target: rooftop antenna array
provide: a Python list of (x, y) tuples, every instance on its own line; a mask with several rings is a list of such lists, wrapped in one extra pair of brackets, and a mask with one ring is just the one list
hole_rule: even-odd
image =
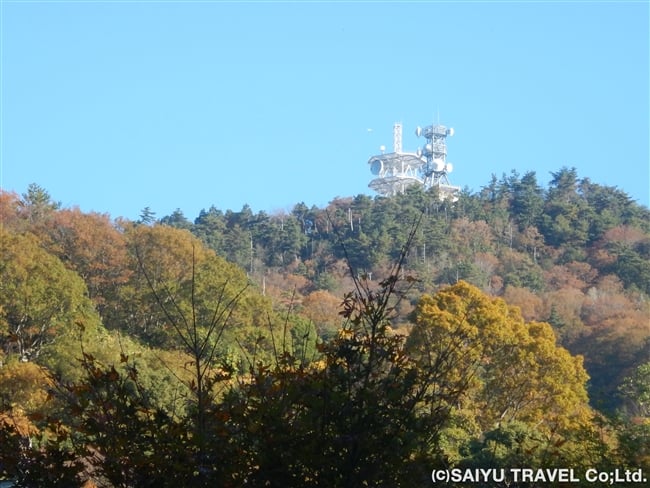
[(437, 186), (441, 200), (449, 199), (456, 201), (460, 187), (451, 185), (447, 175), (453, 171), (453, 165), (447, 162), (447, 154), (446, 137), (454, 135), (454, 130), (438, 123), (423, 128), (417, 127), (415, 133), (417, 137), (424, 137), (426, 141), (423, 147), (417, 149), (415, 153), (403, 152), (402, 147), (402, 123), (395, 123), (393, 129), (393, 153), (385, 153), (385, 147), (381, 146), (381, 154), (373, 156), (368, 161), (371, 172), (375, 177), (369, 184), (370, 188), (383, 196), (392, 196), (405, 191), (411, 185), (422, 185), (425, 190)]

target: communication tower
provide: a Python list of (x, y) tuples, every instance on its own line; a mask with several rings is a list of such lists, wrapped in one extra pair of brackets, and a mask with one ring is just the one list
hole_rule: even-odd
[(369, 161), (370, 169), (371, 173), (376, 177), (369, 183), (369, 187), (378, 193), (385, 196), (391, 196), (402, 192), (408, 187), (415, 184), (422, 184), (421, 174), (424, 163), (420, 156), (414, 153), (404, 153), (402, 150), (402, 124), (396, 123), (393, 128), (393, 152), (389, 153), (384, 152), (384, 146), (380, 146), (381, 154), (371, 157)]
[(447, 162), (447, 154), (446, 137), (454, 135), (454, 130), (439, 124), (428, 126), (424, 128), (417, 127), (415, 132), (418, 137), (424, 136), (426, 144), (414, 153), (402, 152), (402, 123), (396, 123), (393, 128), (393, 153), (384, 153), (384, 145), (380, 149), (383, 153), (371, 157), (368, 162), (372, 174), (376, 177), (369, 183), (369, 187), (381, 195), (390, 196), (404, 192), (406, 188), (412, 185), (421, 185), (426, 189), (437, 186), (441, 199), (449, 199), (456, 201), (460, 187), (451, 185), (447, 175), (452, 172), (453, 168), (452, 164)]

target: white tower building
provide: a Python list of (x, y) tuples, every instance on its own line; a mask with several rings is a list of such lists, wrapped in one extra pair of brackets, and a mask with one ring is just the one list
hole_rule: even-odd
[(376, 177), (368, 184), (371, 189), (384, 196), (391, 196), (402, 192), (411, 185), (422, 185), (426, 190), (434, 186), (438, 188), (441, 199), (451, 199), (456, 202), (460, 187), (451, 185), (447, 175), (452, 172), (453, 166), (447, 162), (447, 154), (446, 137), (454, 135), (454, 130), (438, 124), (416, 129), (417, 137), (425, 136), (426, 144), (414, 153), (402, 152), (402, 123), (396, 123), (393, 128), (393, 152), (385, 154), (382, 146), (382, 153), (371, 157), (368, 162), (371, 172)]

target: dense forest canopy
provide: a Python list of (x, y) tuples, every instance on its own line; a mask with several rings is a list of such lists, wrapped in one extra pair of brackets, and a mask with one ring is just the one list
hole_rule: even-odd
[(192, 223), (179, 210), (159, 220), (166, 225), (187, 229), (222, 256), (239, 265), (257, 285), (285, 288), (295, 287), (308, 301), (311, 294), (318, 293), (322, 300), (325, 291), (337, 297), (351, 287), (346, 262), (357, 272), (380, 280), (397, 257), (414, 222), (420, 223), (404, 266), (420, 278), (419, 292), (431, 291), (442, 285), (464, 280), (521, 308), (526, 319), (550, 322), (563, 345), (584, 356), (591, 379), (592, 402), (611, 409), (618, 403), (616, 389), (623, 377), (648, 358), (650, 271), (650, 212), (619, 189), (593, 183), (587, 178), (579, 178), (574, 168), (562, 168), (554, 173), (547, 189), (539, 186), (534, 172), (496, 176), (476, 194), (465, 190), (456, 203), (438, 199), (434, 188), (427, 193), (417, 186), (394, 198), (359, 196), (336, 199), (323, 209), (296, 204), (290, 212), (273, 215), (252, 212), (246, 205), (238, 213), (227, 209), (225, 213), (213, 207), (202, 211)]
[(323, 209), (298, 203), (288, 212), (223, 211), (212, 205), (190, 221), (180, 209), (162, 218), (146, 207), (137, 222), (60, 206), (45, 189), (33, 183), (22, 195), (0, 192), (0, 473), (27, 486), (74, 486), (91, 479), (95, 486), (263, 486), (267, 483), (294, 486), (421, 486), (434, 466), (625, 466), (650, 468), (650, 211), (620, 190), (579, 178), (574, 168), (560, 168), (543, 189), (533, 172), (494, 176), (477, 194), (464, 189), (456, 203), (414, 186), (396, 197), (338, 197)]

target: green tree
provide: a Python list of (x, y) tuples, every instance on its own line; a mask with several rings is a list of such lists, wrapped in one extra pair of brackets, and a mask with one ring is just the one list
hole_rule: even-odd
[(525, 287), (537, 292), (544, 290), (544, 277), (542, 269), (530, 256), (510, 249), (504, 249), (499, 254), (500, 259), (499, 274), (503, 277), (505, 285), (511, 285), (517, 287)]
[(540, 220), (540, 230), (544, 236), (546, 243), (562, 249), (564, 255), (563, 262), (568, 262), (574, 260), (583, 260), (585, 256), (585, 249), (589, 239), (589, 224), (594, 218), (593, 211), (585, 199), (578, 193), (578, 185), (577, 172), (575, 168), (568, 169), (566, 167), (555, 173), (551, 173), (553, 177), (550, 183), (545, 203), (544, 214)]
[(137, 223), (147, 225), (151, 225), (155, 223), (156, 219), (155, 217), (156, 213), (148, 206), (147, 206), (141, 211), (140, 216), (140, 218)]
[(27, 191), (22, 195), (22, 199), (20, 205), (22, 211), (31, 224), (37, 224), (41, 222), (61, 207), (60, 203), (52, 201), (50, 194), (42, 187), (35, 183), (31, 183), (28, 187)]
[[(634, 370), (633, 374), (625, 378), (619, 388), (620, 392), (627, 401), (627, 410), (631, 416), (650, 418), (650, 361), (640, 365)], [(647, 352), (650, 354), (650, 350)]]
[[(638, 466), (646, 470), (650, 468), (650, 362), (645, 362), (637, 367), (632, 374), (624, 379), (619, 387), (619, 392), (623, 396), (625, 417), (621, 421), (618, 426), (619, 451), (623, 460), (633, 466)], [(647, 350), (650, 351), (650, 339), (647, 343)]]
[(300, 259), (302, 255), (302, 251), (307, 241), (306, 235), (301, 229), (301, 224), (295, 216), (292, 215), (282, 216), (279, 232), (279, 236), (277, 240), (278, 250), (281, 262), (286, 265), (296, 261)]
[(514, 183), (513, 199), (511, 203), (511, 208), (519, 227), (522, 232), (526, 227), (537, 225), (539, 219), (542, 213), (544, 204), (543, 193), (542, 188), (538, 185), (535, 172), (527, 172), (522, 178)]
[(224, 244), (224, 237), (226, 226), (225, 218), (223, 213), (215, 207), (211, 206), (208, 211), (202, 210), (199, 215), (195, 220), (193, 229), (193, 233), (209, 248), (221, 255), (225, 255)]
[(224, 238), (224, 256), (227, 260), (243, 269), (249, 269), (252, 261), (254, 249), (254, 245), (251, 232), (241, 226), (237, 223), (228, 228)]
[(178, 208), (170, 215), (164, 217), (160, 219), (160, 223), (166, 225), (177, 228), (181, 229), (192, 230), (192, 224), (185, 216), (180, 208)]
[[(643, 291), (646, 295), (650, 295), (650, 245), (645, 246), (635, 246), (635, 248), (631, 248), (627, 246), (614, 246), (611, 253), (616, 257), (616, 261), (612, 264), (610, 268), (621, 280), (627, 286), (634, 286)], [(642, 249), (642, 253), (637, 251)]]
[(627, 194), (617, 188), (604, 186), (593, 183), (587, 178), (583, 178), (579, 184), (579, 191), (593, 210), (593, 217), (590, 223), (590, 242), (592, 243), (601, 238), (609, 229), (622, 225), (629, 225), (644, 228), (648, 231), (649, 214), (648, 209), (636, 204)]
[(5, 353), (16, 353), (21, 360), (26, 361), (37, 360), (45, 348), (67, 335), (75, 335), (78, 323), (90, 328), (98, 326), (98, 318), (90, 300), (83, 280), (76, 274), (65, 267), (59, 259), (43, 250), (32, 235), (15, 235), (0, 228), (0, 247), (3, 251), (0, 257), (0, 343)]
[(555, 345), (555, 337), (549, 324), (533, 322), (526, 324), (516, 309), (507, 306), (503, 300), (488, 297), (471, 285), (461, 282), (438, 292), (435, 296), (423, 296), (414, 313), (415, 324), (408, 341), (408, 353), (418, 360), (421, 368), (435, 373), (427, 409), (430, 415), (451, 417), (456, 410), (472, 415), (482, 432), (487, 432), (495, 426), (515, 422), (523, 422), (542, 435), (540, 448), (549, 449), (556, 443), (571, 443), (572, 449), (579, 450), (593, 462), (597, 447), (593, 443), (582, 445), (574, 432), (593, 432), (593, 415), (589, 407), (585, 385), (587, 377), (580, 358), (574, 358), (564, 349)]
[[(198, 314), (200, 324), (209, 324), (211, 315), (220, 307), (232, 301), (243, 289), (248, 288), (248, 280), (242, 270), (235, 265), (226, 261), (207, 248), (187, 231), (161, 225), (148, 226), (135, 226), (127, 231), (126, 236), (130, 253), (132, 275), (120, 291), (123, 307), (114, 321), (131, 333), (146, 340), (153, 346), (178, 348), (179, 331), (175, 329), (174, 323), (184, 325), (188, 317)], [(269, 300), (262, 297), (251, 288), (244, 293), (230, 319), (228, 328), (223, 332), (225, 342), (234, 341), (236, 336), (251, 349), (255, 348), (254, 343), (256, 339), (244, 340), (243, 335), (257, 336), (259, 331), (267, 330), (267, 315), (272, 315)]]
[(404, 351), (404, 337), (391, 334), (389, 322), (401, 293), (397, 287), (400, 267), (396, 267), (388, 280), (375, 287), (365, 280), (355, 279), (356, 290), (345, 297), (342, 314), (347, 321), (337, 337), (321, 346), (322, 358), (306, 368), (289, 355), (282, 355), (274, 367), (260, 367), (252, 370), (252, 379), (229, 399), (239, 441), (248, 460), (240, 467), (238, 480), (245, 481), (257, 486), (273, 485), (306, 486), (419, 486), (429, 477), (427, 462), (418, 457), (427, 450), (421, 448), (429, 432), (429, 418), (418, 417), (418, 405), (426, 391), (429, 375), (416, 369), (415, 364)]

